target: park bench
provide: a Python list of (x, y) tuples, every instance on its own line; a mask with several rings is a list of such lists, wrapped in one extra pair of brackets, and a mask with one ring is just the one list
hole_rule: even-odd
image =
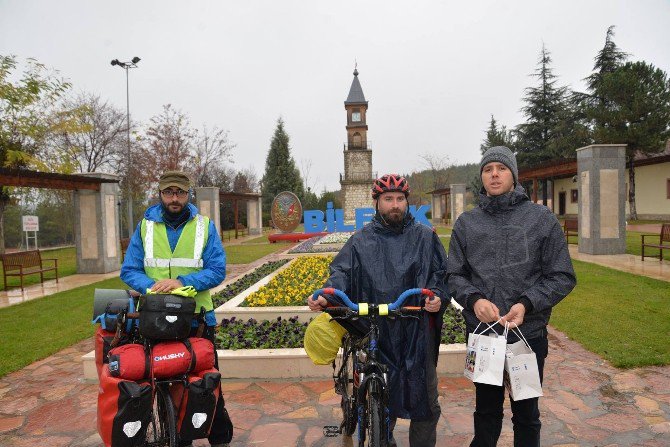
[[(668, 224), (662, 224), (661, 229), (659, 235), (651, 235), (649, 234), (641, 236), (641, 253), (642, 261), (644, 261), (645, 255), (645, 247), (652, 248), (656, 248), (660, 250), (659, 259), (661, 262), (663, 259), (663, 250), (665, 249), (670, 250), (670, 223)], [(659, 243), (646, 243), (645, 240), (646, 236), (648, 238), (659, 237)], [(647, 255), (647, 257), (654, 257), (656, 256), (651, 256)]]
[[(22, 291), (24, 289), (23, 282), (24, 276), (40, 273), (40, 283), (44, 282), (44, 272), (54, 271), (56, 275), (56, 282), (58, 282), (57, 259), (42, 259), (39, 250), (33, 250), (12, 253), (7, 253), (0, 255), (0, 260), (3, 266), (4, 282), (5, 289), (9, 288), (7, 281), (8, 276), (16, 276), (20, 277), (20, 286)], [(44, 261), (53, 261), (53, 267), (45, 267), (43, 264)]]
[(565, 219), (563, 225), (564, 233), (567, 241), (569, 242), (569, 236), (578, 236), (578, 220), (576, 219)]

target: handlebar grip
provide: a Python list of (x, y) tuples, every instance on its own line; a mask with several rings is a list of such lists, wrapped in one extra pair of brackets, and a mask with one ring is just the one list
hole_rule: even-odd
[(353, 303), (346, 294), (341, 290), (330, 287), (331, 288), (324, 288), (316, 290), (312, 295), (312, 299), (315, 301), (318, 299), (319, 295), (334, 295), (341, 299), (347, 307), (357, 312), (359, 308), (358, 304)]
[(429, 297), (431, 298), (430, 302), (431, 301), (434, 299), (435, 295), (433, 291), (429, 289), (423, 288), (425, 289), (421, 289), (421, 294)]

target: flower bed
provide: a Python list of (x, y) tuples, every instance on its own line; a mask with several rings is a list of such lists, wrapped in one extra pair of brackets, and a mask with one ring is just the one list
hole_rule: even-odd
[(318, 241), (317, 240), (316, 245), (331, 244), (343, 244), (347, 242), (350, 237), (355, 233), (353, 232), (336, 232), (327, 235), (323, 237)]
[(308, 323), (299, 323), (296, 316), (287, 320), (279, 317), (275, 320), (258, 322), (252, 318), (245, 322), (234, 317), (230, 319), (223, 319), (216, 335), (216, 349), (260, 349), (301, 348), (303, 344), (304, 333)]
[[(222, 320), (221, 325), (216, 334), (216, 349), (264, 349), (297, 348), (303, 347), (304, 334), (308, 323), (300, 323), (296, 316), (285, 320), (278, 316), (277, 320), (258, 322), (252, 318), (245, 322), (234, 318)], [(459, 311), (450, 306), (444, 314), (441, 344), (464, 343), (464, 321)]]
[(315, 290), (321, 287), (328, 277), (330, 263), (333, 257), (325, 256), (311, 256), (309, 257), (299, 258), (289, 267), (273, 278), (269, 283), (250, 295), (241, 303), (240, 307), (289, 306), (304, 306), (306, 298)]
[(303, 242), (291, 249), (288, 253), (291, 254), (316, 253), (326, 253), (335, 251), (329, 247), (320, 247), (316, 245), (324, 236), (317, 236), (307, 240)]
[(286, 259), (266, 263), (249, 273), (236, 280), (217, 293), (212, 296), (212, 300), (215, 308), (225, 303), (246, 289), (288, 262), (290, 261)]

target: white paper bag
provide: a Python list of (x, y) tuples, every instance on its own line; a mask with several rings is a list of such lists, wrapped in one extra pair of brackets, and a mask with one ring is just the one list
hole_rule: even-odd
[[(497, 334), (490, 335), (477, 334), (477, 328), (474, 332), (469, 334), (465, 361), (464, 376), (474, 382), (502, 386), (503, 384), (503, 375), (506, 347), (506, 339), (505, 334), (501, 336)], [(489, 324), (489, 329), (493, 326)]]
[(505, 386), (513, 400), (518, 401), (543, 396), (536, 356), (519, 330), (519, 334), (522, 340), (516, 343), (508, 345), (505, 359), (504, 370), (505, 368), (504, 380)]

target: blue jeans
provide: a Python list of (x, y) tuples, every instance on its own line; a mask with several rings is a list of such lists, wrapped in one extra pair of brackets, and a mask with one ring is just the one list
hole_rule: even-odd
[[(505, 386), (499, 386), (475, 383), (476, 393), (476, 408), (474, 414), (474, 429), (475, 435), (469, 447), (492, 447), (496, 446), (502, 428), (503, 414), (503, 405), (505, 397)], [(512, 418), (514, 434), (514, 447), (539, 447), (541, 425), (538, 398), (517, 401), (511, 400)], [(543, 379), (543, 371), (545, 359), (548, 353), (548, 342), (546, 329), (544, 335), (533, 339), (528, 339), (528, 343), (536, 355), (541, 383)]]

